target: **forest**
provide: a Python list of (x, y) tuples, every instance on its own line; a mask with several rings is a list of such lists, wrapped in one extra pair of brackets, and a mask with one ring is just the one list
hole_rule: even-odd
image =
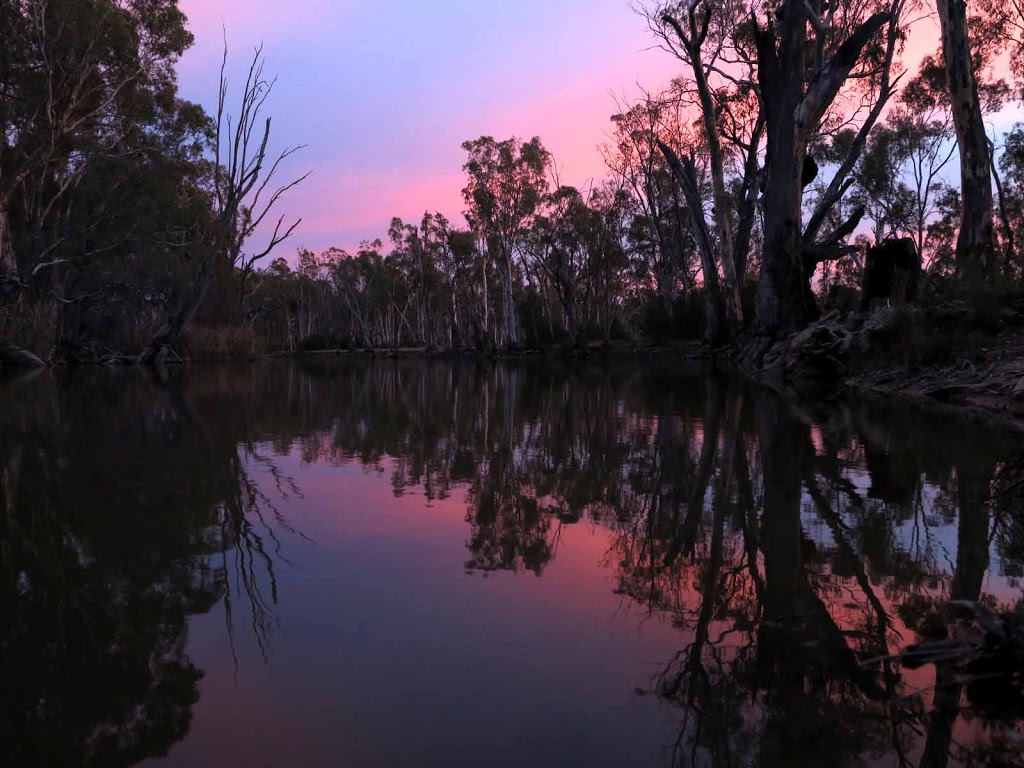
[[(280, 203), (305, 177), (280, 172), (296, 148), (278, 148), (272, 130), (273, 82), (257, 49), (244, 84), (229, 87), (223, 72), (215, 114), (180, 98), (174, 68), (194, 40), (176, 0), (0, 0), (0, 124), (0, 363), (136, 363), (253, 356), (276, 351), (403, 348), (493, 350), (690, 339), (718, 346), (767, 348), (833, 309), (852, 311), (859, 305), (868, 249), (887, 240), (909, 238), (923, 268), (923, 294), (937, 302), (960, 296), (1017, 296), (1024, 288), (1024, 124), (997, 132), (992, 121), (1024, 102), (1024, 4), (1019, 0), (937, 0), (827, 0), (645, 2), (635, 10), (661, 52), (678, 60), (678, 77), (611, 108), (603, 178), (579, 187), (565, 185), (542, 139), (478, 137), (464, 142), (464, 221), (451, 221), (425, 200), (422, 219), (393, 218), (385, 234), (355, 250), (286, 251), (302, 222), (279, 214)], [(933, 52), (909, 69), (903, 62), (911, 26), (918, 37), (933, 28)]]

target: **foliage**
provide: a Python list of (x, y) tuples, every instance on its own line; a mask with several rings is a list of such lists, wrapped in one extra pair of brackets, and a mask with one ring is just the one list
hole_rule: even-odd
[[(541, 139), (479, 137), (465, 143), (465, 225), (430, 210), (413, 222), (394, 217), (384, 236), (349, 251), (334, 248), (267, 263), (272, 252), (296, 227), (269, 210), (297, 181), (274, 186), (278, 163), (296, 150), (270, 156), (259, 113), (273, 85), (256, 52), (235, 120), (230, 120), (223, 80), (216, 116), (178, 98), (174, 65), (193, 40), (175, 0), (0, 0), (5, 41), (0, 60), (0, 341), (69, 361), (109, 359), (115, 351), (155, 360), (165, 352), (244, 355), (263, 349), (414, 347), (440, 349), (700, 337), (716, 342), (755, 328), (770, 334), (798, 326), (821, 306), (852, 307), (867, 246), (889, 236), (912, 236), (931, 275), (962, 281), (965, 261), (979, 261), (963, 251), (964, 207), (985, 207), (984, 182), (973, 182), (968, 196), (952, 177), (959, 141), (942, 41), (914, 72), (901, 70), (908, 21), (921, 7), (906, 0), (759, 3), (652, 0), (638, 8), (657, 44), (683, 65), (675, 80), (617, 107), (603, 154), (609, 177), (581, 188), (565, 184)], [(1019, 2), (984, 2), (971, 8), (969, 60), (984, 115), (1020, 96), (1023, 17)], [(986, 152), (994, 173), (993, 248), (982, 282), (1024, 280), (1024, 127), (991, 139)], [(261, 221), (269, 224), (269, 241), (249, 247)], [(797, 188), (809, 179), (805, 155), (813, 157), (817, 178), (804, 190)]]

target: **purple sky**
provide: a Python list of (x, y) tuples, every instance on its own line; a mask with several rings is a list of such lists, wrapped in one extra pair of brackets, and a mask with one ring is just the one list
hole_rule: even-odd
[(314, 175), (288, 197), (282, 210), (304, 219), (294, 239), (281, 255), (289, 255), (296, 246), (353, 248), (364, 238), (384, 237), (391, 216), (417, 221), (425, 210), (438, 210), (461, 222), (462, 142), (487, 133), (498, 138), (540, 136), (557, 160), (563, 182), (580, 185), (605, 174), (597, 146), (605, 139), (615, 107), (614, 96), (635, 96), (638, 81), (651, 89), (666, 83), (679, 66), (669, 55), (653, 49), (643, 20), (634, 14), (627, 0), (525, 0), (482, 4), (476, 0), (180, 0), (197, 40), (179, 67), (183, 95), (212, 109), (216, 96), (222, 25), (226, 26), (236, 95), (251, 48), (263, 41), (268, 72), (280, 76), (268, 109), (274, 120), (274, 145), (309, 144), (290, 166), (293, 175), (312, 168)]
[[(327, 0), (180, 0), (197, 40), (179, 67), (182, 94), (213, 111), (222, 47), (222, 27), (226, 27), (230, 49), (230, 83), (236, 100), (253, 48), (263, 41), (268, 73), (279, 77), (268, 111), (274, 118), (273, 147), (308, 145), (281, 174), (284, 181), (312, 169), (314, 175), (287, 197), (280, 211), (304, 220), (295, 236), (277, 255), (291, 256), (300, 245), (319, 251), (331, 246), (353, 249), (363, 239), (383, 238), (392, 215), (416, 222), (425, 210), (438, 211), (461, 223), (464, 154), (460, 143), (487, 133), (497, 138), (540, 136), (559, 164), (562, 182), (582, 186), (606, 174), (597, 146), (606, 140), (616, 99), (636, 97), (638, 83), (654, 91), (679, 71), (679, 63), (664, 51), (655, 50), (644, 20), (635, 14), (628, 0)], [(912, 67), (937, 45), (937, 27), (925, 18), (914, 25), (903, 61)], [(989, 121), (999, 131), (1024, 117), (1018, 105)]]

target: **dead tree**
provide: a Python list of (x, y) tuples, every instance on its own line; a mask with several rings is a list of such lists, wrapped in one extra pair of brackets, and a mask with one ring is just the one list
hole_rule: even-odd
[(265, 247), (251, 254), (243, 253), (243, 246), (264, 222), (285, 193), (307, 179), (309, 172), (276, 188), (273, 183), (281, 163), (304, 147), (287, 148), (271, 161), (267, 153), (271, 132), (271, 118), (266, 116), (260, 129), (261, 114), (276, 81), (265, 79), (262, 46), (256, 49), (248, 73), (237, 120), (227, 113), (228, 83), (226, 73), (228, 48), (225, 40), (221, 70), (217, 113), (213, 200), (215, 217), (209, 242), (205, 246), (200, 265), (179, 306), (168, 318), (138, 359), (140, 364), (154, 364), (165, 360), (169, 352), (179, 341), (215, 280), (218, 265), (223, 265), (227, 271), (238, 269), (247, 274), (296, 230), (301, 218), (286, 226), (284, 214), (278, 217)]

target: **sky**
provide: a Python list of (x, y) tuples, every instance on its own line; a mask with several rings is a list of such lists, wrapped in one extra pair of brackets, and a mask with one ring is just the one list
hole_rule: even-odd
[[(197, 41), (178, 66), (182, 95), (214, 111), (225, 30), (229, 47), (229, 101), (237, 100), (254, 47), (263, 44), (267, 73), (278, 78), (266, 112), (273, 117), (272, 149), (306, 145), (282, 170), (282, 182), (312, 171), (312, 175), (285, 198), (279, 211), (303, 220), (295, 235), (276, 255), (293, 256), (298, 247), (355, 249), (362, 240), (384, 239), (392, 216), (417, 222), (425, 211), (438, 211), (461, 224), (464, 151), (461, 142), (489, 134), (499, 139), (539, 136), (555, 158), (562, 182), (582, 187), (606, 174), (598, 147), (607, 140), (616, 105), (639, 95), (638, 84), (655, 91), (680, 72), (680, 62), (653, 46), (655, 40), (627, 0), (292, 0), (178, 0)], [(913, 26), (903, 61), (910, 68), (937, 45), (937, 26), (927, 18)], [(999, 119), (1001, 129), (1024, 117), (1019, 109)]]
[(267, 109), (273, 120), (272, 144), (277, 148), (305, 144), (287, 170), (294, 176), (312, 169), (313, 175), (286, 198), (281, 211), (304, 220), (289, 245), (321, 250), (333, 246), (353, 249), (362, 239), (384, 238), (392, 216), (416, 222), (426, 210), (439, 211), (461, 223), (464, 152), (460, 143), (487, 134), (499, 139), (539, 135), (558, 163), (562, 181), (580, 186), (606, 173), (597, 146), (606, 140), (617, 99), (637, 95), (637, 83), (656, 89), (678, 71), (678, 61), (654, 49), (643, 19), (635, 14), (627, 0), (526, 0), (485, 3), (467, 0), (179, 0), (197, 42), (178, 65), (182, 96), (214, 109), (224, 27), (229, 42), (229, 84), (237, 96), (253, 47), (263, 42), (267, 73), (279, 76)]

